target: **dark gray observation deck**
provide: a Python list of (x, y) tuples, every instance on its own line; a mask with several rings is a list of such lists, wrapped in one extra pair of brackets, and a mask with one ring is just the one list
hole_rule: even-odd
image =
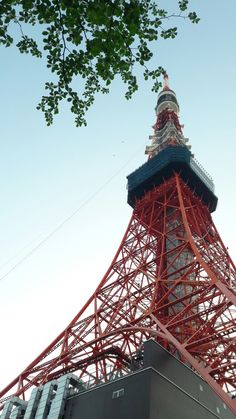
[(217, 203), (217, 198), (214, 193), (214, 185), (212, 180), (206, 172), (192, 156), (187, 147), (183, 146), (169, 146), (144, 164), (132, 173), (127, 176), (128, 182), (128, 203), (133, 207), (135, 206), (135, 202), (139, 199), (148, 191), (159, 185), (171, 177), (175, 173), (179, 173), (181, 177), (188, 185), (202, 200), (209, 208), (210, 212), (212, 212), (216, 209)]

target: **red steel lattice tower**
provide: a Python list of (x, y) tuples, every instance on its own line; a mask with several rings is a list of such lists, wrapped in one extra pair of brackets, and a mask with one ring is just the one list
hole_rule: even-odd
[(236, 330), (235, 325), (236, 287), (236, 269), (212, 220), (211, 213), (215, 210), (217, 201), (212, 180), (192, 155), (178, 118), (179, 108), (175, 93), (168, 87), (168, 77), (165, 76), (163, 89), (159, 95), (156, 109), (157, 117), (151, 144), (145, 151), (150, 157), (145, 164), (128, 176), (128, 202), (133, 208), (133, 213), (119, 248), (108, 270), (92, 296), (67, 327), (33, 362), (0, 393), (2, 404), (13, 394), (23, 398), (31, 387), (37, 386), (67, 373), (76, 371), (77, 375), (92, 386), (126, 374), (136, 368), (142, 343), (151, 337), (199, 373), (229, 407), (236, 414)]

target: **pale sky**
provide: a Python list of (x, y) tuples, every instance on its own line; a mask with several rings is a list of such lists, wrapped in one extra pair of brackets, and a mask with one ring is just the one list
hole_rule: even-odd
[[(65, 106), (51, 127), (47, 128), (42, 114), (35, 109), (40, 97), (44, 92), (43, 85), (50, 77), (42, 61), (28, 56), (22, 56), (14, 49), (1, 49), (1, 79), (0, 194), (1, 207), (0, 218), (0, 278), (6, 274), (25, 257), (64, 220), (78, 209), (77, 213), (58, 231), (10, 273), (0, 281), (0, 311), (1, 327), (0, 388), (6, 385), (28, 365), (67, 325), (92, 293), (107, 269), (121, 240), (131, 215), (131, 209), (126, 202), (126, 176), (147, 160), (143, 153), (156, 118), (154, 110), (157, 96), (150, 91), (150, 85), (143, 82), (133, 100), (128, 102), (123, 98), (124, 88), (118, 79), (114, 84), (109, 96), (99, 96), (87, 117), (88, 124), (87, 128), (76, 128), (73, 124), (73, 118)], [(235, 166), (236, 137), (234, 128), (236, 117), (235, 107), (236, 89), (235, 81), (236, 65), (235, 28), (236, 0), (194, 0), (192, 8), (200, 14), (201, 21), (197, 26), (184, 21), (179, 21), (179, 35), (177, 39), (164, 41), (154, 47), (156, 65), (163, 65), (169, 73), (171, 88), (176, 92), (180, 107), (180, 121), (185, 125), (184, 133), (189, 139), (195, 156), (213, 177), (219, 202), (213, 217), (217, 227), (232, 256), (236, 260), (235, 235), (235, 185), (236, 181)], [(172, 6), (177, 1), (169, 0), (163, 3)]]

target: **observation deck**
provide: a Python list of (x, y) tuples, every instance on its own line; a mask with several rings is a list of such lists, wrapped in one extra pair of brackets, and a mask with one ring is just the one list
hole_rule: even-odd
[(211, 212), (215, 211), (218, 199), (214, 193), (214, 182), (204, 169), (192, 156), (187, 147), (183, 146), (168, 146), (136, 170), (127, 176), (128, 182), (128, 203), (134, 208), (136, 200), (140, 199), (146, 192), (159, 185), (174, 175), (174, 173), (179, 173), (181, 177), (188, 185), (202, 200), (208, 207)]

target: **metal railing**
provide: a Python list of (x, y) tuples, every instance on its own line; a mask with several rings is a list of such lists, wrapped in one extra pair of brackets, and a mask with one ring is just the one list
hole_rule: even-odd
[(211, 177), (203, 167), (195, 158), (191, 157), (190, 160), (190, 165), (191, 167), (199, 177), (206, 185), (213, 193), (215, 189), (214, 185), (213, 180)]

